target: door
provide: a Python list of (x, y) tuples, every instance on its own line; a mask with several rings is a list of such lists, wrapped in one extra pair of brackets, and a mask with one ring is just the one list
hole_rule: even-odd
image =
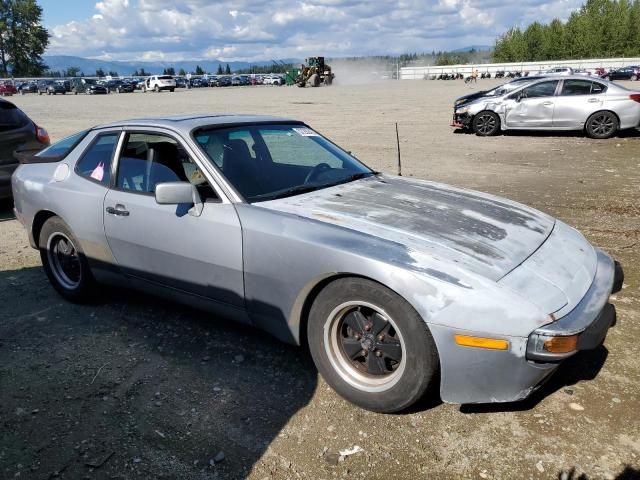
[[(244, 307), (241, 227), (234, 206), (221, 200), (178, 140), (170, 136), (154, 132), (149, 133), (132, 131), (127, 134), (119, 155), (115, 180), (104, 201), (104, 223), (108, 244), (118, 264), (125, 274), (143, 282), (152, 282), (235, 306)], [(160, 205), (156, 203), (154, 193), (156, 184), (170, 181), (188, 181), (197, 186), (205, 205), (200, 217), (188, 213), (191, 205)]]
[(511, 94), (505, 101), (505, 122), (508, 128), (551, 128), (553, 120), (553, 113), (555, 102), (555, 93), (560, 80), (552, 80), (539, 82)]
[(560, 93), (556, 98), (553, 119), (553, 126), (561, 128), (581, 128), (588, 117), (594, 112), (602, 108), (605, 98), (606, 85), (594, 81), (578, 79), (572, 79), (570, 80), (564, 80)]

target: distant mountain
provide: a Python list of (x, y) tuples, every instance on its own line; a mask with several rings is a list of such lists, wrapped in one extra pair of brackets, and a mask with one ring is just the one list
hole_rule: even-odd
[(471, 50), (480, 51), (487, 51), (492, 50), (493, 46), (483, 45), (472, 45), (452, 50), (450, 51), (453, 53), (461, 53), (470, 52)]
[[(106, 72), (113, 71), (121, 75), (131, 75), (135, 71), (144, 68), (145, 72), (152, 74), (161, 74), (165, 68), (173, 67), (177, 73), (182, 68), (187, 72), (194, 72), (199, 65), (207, 73), (215, 73), (221, 64), (224, 69), (227, 63), (232, 71), (248, 68), (252, 66), (265, 66), (274, 64), (269, 60), (254, 62), (227, 62), (218, 60), (182, 61), (169, 62), (135, 61), (110, 61), (72, 56), (56, 55), (44, 56), (43, 59), (50, 71), (62, 71), (72, 67), (77, 67), (88, 76), (95, 74), (96, 70), (101, 69)], [(281, 59), (282, 63), (300, 63), (300, 59)]]

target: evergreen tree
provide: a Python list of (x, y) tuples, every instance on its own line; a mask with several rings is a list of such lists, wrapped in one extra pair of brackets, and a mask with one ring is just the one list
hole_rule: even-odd
[(42, 56), (49, 43), (49, 33), (41, 24), (42, 8), (33, 0), (0, 0), (0, 74), (7, 77), (10, 73), (14, 76), (40, 76), (47, 68), (42, 60)]
[(205, 71), (198, 65), (196, 65), (195, 74), (196, 75), (204, 75), (205, 73)]
[(231, 70), (229, 65), (227, 62), (225, 69), (225, 73), (226, 75), (230, 75), (231, 74)]
[(218, 64), (217, 73), (216, 71), (217, 75), (223, 75), (224, 72), (221, 64)]
[(105, 76), (105, 72), (101, 69), (103, 68), (98, 68), (95, 73), (95, 76), (99, 77), (103, 77)]
[(184, 68), (180, 68), (179, 73), (180, 76), (185, 76), (186, 74), (186, 70), (185, 72)]

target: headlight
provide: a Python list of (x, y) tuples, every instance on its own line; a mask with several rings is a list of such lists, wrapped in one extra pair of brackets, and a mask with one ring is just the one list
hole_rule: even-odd
[(457, 114), (465, 114), (469, 111), (469, 107), (467, 106), (456, 109), (455, 112)]

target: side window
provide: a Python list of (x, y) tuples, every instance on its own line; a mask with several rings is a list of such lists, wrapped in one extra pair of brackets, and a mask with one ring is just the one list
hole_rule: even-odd
[(591, 93), (592, 82), (585, 80), (565, 80), (563, 86), (561, 95), (565, 96), (586, 95)]
[(536, 98), (553, 96), (559, 81), (555, 80), (556, 81), (549, 81), (538, 83), (529, 87), (523, 89), (521, 92), (524, 98)]
[(189, 182), (198, 187), (207, 199), (215, 196), (205, 177), (181, 146), (175, 139), (164, 135), (148, 133), (130, 133), (127, 137), (120, 156), (117, 174), (116, 187), (120, 189), (140, 193), (154, 193), (156, 184), (165, 182), (182, 181)]
[(117, 144), (120, 133), (115, 133), (103, 134), (98, 136), (82, 155), (76, 165), (76, 172), (80, 175), (86, 178), (91, 179), (104, 185), (108, 184), (110, 180), (112, 158)]
[(591, 93), (592, 94), (598, 94), (603, 93), (607, 90), (606, 86), (597, 82), (592, 82)]

